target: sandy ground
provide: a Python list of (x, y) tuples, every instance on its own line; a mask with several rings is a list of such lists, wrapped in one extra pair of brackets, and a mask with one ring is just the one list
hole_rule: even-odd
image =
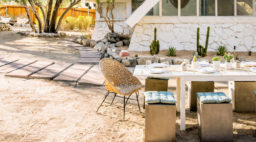
[[(91, 141), (95, 142), (110, 141), (123, 141), (128, 142), (143, 141), (144, 121), (144, 113), (139, 113), (136, 102), (130, 101), (127, 107), (126, 120), (122, 121), (122, 99), (117, 98), (112, 106), (109, 105), (113, 96), (110, 96), (98, 113), (95, 112), (105, 93), (104, 87), (86, 86), (80, 86), (74, 89), (73, 84), (43, 80), (30, 80), (4, 77), (1, 73), (0, 78), (0, 135), (0, 141), (14, 142), (61, 141)], [(0, 58), (19, 58), (45, 60), (52, 60), (58, 62), (76, 62), (79, 56), (78, 51), (66, 45), (70, 43), (68, 39), (42, 39), (26, 37), (22, 37), (12, 32), (0, 32)], [(234, 113), (233, 121), (234, 131), (234, 141), (245, 142), (256, 141), (256, 114), (250, 113), (242, 114)], [(177, 141), (183, 142), (188, 141), (192, 142), (199, 141), (198, 134), (198, 127), (196, 113), (191, 113), (187, 110), (187, 129), (184, 133), (179, 131), (179, 115), (177, 115), (177, 128), (176, 133), (177, 137)], [(170, 91), (175, 92), (175, 80), (170, 80)], [(221, 89), (217, 91), (227, 91), (227, 89)], [(140, 101), (142, 102), (142, 95), (140, 95)]]

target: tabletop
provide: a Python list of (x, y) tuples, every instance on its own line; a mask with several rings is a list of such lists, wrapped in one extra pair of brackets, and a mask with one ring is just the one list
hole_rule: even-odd
[(150, 73), (150, 69), (148, 66), (144, 65), (137, 65), (135, 68), (134, 72), (134, 76), (154, 77), (168, 77), (168, 78), (173, 77), (177, 77), (196, 76), (200, 76), (204, 77), (209, 76), (214, 76), (218, 77), (227, 76), (246, 76), (251, 77), (251, 76), (255, 77), (256, 75), (256, 73), (251, 71), (247, 68), (248, 69), (244, 68), (227, 70), (223, 68), (219, 71), (212, 73), (203, 73), (189, 69), (186, 71), (181, 71), (181, 65), (170, 65), (166, 68), (166, 72), (158, 74), (156, 74)]

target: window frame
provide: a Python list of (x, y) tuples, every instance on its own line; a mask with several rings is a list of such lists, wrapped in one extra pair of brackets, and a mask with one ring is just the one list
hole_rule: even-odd
[[(253, 13), (250, 15), (237, 15), (237, 0), (233, 0), (234, 2), (234, 14), (229, 16), (219, 16), (218, 13), (218, 0), (215, 0), (215, 15), (213, 16), (209, 16), (210, 17), (214, 17), (214, 16), (221, 17), (244, 17), (248, 16), (249, 17), (256, 16), (256, 0), (251, 0), (252, 2)], [(162, 11), (162, 0), (160, 0), (159, 3), (159, 16), (164, 17), (192, 17), (194, 16), (182, 16), (181, 13), (181, 0), (178, 0), (178, 15), (176, 16), (163, 16), (162, 13), (163, 9)], [(196, 16), (197, 17), (201, 17), (200, 14), (200, 0), (196, 0), (197, 5), (196, 6), (196, 15), (194, 17)], [(153, 17), (154, 16), (150, 16), (146, 15), (149, 17)], [(206, 16), (201, 16), (204, 17), (208, 17)]]

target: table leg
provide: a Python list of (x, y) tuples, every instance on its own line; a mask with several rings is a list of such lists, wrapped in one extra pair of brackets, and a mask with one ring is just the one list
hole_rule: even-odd
[(186, 117), (185, 114), (186, 116), (185, 111), (185, 92), (186, 94), (185, 89), (185, 85), (186, 81), (182, 78), (180, 80), (180, 129), (181, 131), (185, 131), (186, 130), (185, 119)]
[(177, 87), (176, 85), (177, 100), (176, 98), (177, 102), (176, 106), (177, 108), (177, 112), (180, 112), (180, 88), (181, 90), (180, 85), (180, 77), (177, 77), (176, 80)]
[(235, 93), (234, 95), (235, 91), (235, 82), (233, 81), (229, 81), (228, 84), (228, 97), (232, 98), (232, 106), (233, 112), (235, 109)]

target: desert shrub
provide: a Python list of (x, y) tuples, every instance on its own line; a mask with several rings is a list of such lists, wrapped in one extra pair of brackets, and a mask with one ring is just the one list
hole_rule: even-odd
[(171, 47), (168, 49), (168, 53), (167, 56), (176, 56), (176, 48), (175, 47)]
[(93, 23), (93, 17), (89, 16), (80, 16), (76, 18), (77, 17), (68, 16), (70, 17), (65, 18), (63, 22), (65, 22), (62, 25), (61, 29), (68, 30), (75, 30), (73, 29), (78, 28), (79, 31), (87, 31), (89, 28)]
[(76, 18), (71, 16), (67, 16), (69, 17), (65, 18), (64, 23), (64, 29), (67, 30), (74, 30), (76, 26)]
[(227, 51), (227, 48), (224, 46), (219, 46), (217, 50), (218, 50), (217, 55), (220, 56), (224, 56)]

